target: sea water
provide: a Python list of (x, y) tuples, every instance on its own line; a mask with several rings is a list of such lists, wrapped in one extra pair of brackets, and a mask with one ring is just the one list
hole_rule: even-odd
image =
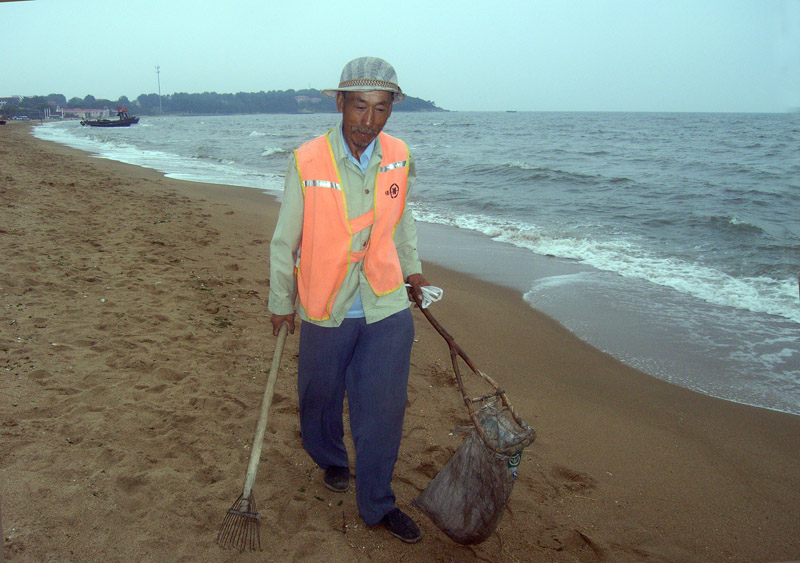
[[(800, 114), (560, 113), (405, 113), (395, 112), (385, 131), (406, 140), (414, 154), (418, 177), (410, 200), (420, 231), (421, 258), (520, 290), (530, 306), (547, 313), (587, 342), (652, 375), (713, 396), (800, 415), (800, 255)], [(296, 146), (338, 124), (338, 114), (294, 115), (144, 117), (137, 126), (110, 129), (82, 127), (76, 122), (47, 123), (34, 129), (37, 136), (79, 148), (102, 157), (153, 168), (179, 179), (253, 187), (280, 195), (289, 155)]]

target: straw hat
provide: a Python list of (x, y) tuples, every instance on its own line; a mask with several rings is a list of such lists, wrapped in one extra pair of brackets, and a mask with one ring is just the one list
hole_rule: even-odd
[(336, 98), (338, 92), (365, 91), (379, 90), (392, 92), (394, 96), (393, 103), (401, 102), (405, 97), (397, 83), (397, 75), (392, 65), (382, 59), (374, 57), (361, 57), (348, 62), (341, 73), (339, 87), (323, 90), (321, 94)]

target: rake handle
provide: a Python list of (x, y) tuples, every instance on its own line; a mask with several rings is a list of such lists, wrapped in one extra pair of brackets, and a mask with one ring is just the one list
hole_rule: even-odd
[(245, 499), (249, 498), (255, 481), (262, 448), (263, 440), (269, 417), (269, 412), (273, 396), (281, 359), (288, 332), (288, 326), (285, 322), (280, 327), (276, 342), (271, 366), (266, 387), (262, 399), (261, 408), (252, 447), (244, 484), (242, 496)]

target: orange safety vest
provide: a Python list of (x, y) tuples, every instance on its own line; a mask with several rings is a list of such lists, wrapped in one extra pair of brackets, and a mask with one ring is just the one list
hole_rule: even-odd
[[(295, 159), (304, 196), (304, 208), (300, 258), (296, 270), (299, 297), (309, 319), (320, 321), (329, 319), (336, 298), (351, 264), (363, 261), (363, 269), (369, 285), (377, 296), (389, 294), (403, 285), (402, 271), (393, 238), (394, 231), (405, 209), (409, 153), (405, 142), (380, 132), (379, 137), (383, 155), (376, 177), (373, 210), (353, 219), (348, 218), (346, 199), (333, 151), (327, 134), (307, 142), (295, 151)], [(351, 252), (353, 234), (372, 226), (367, 249)]]

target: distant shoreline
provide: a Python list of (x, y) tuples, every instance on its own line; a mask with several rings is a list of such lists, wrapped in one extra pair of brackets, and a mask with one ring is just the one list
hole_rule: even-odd
[[(69, 113), (81, 118), (88, 118), (87, 112), (109, 111), (113, 113), (120, 107), (128, 109), (129, 113), (141, 116), (182, 115), (221, 115), (338, 113), (334, 99), (323, 95), (318, 89), (294, 90), (227, 93), (207, 92), (201, 93), (141, 94), (133, 100), (123, 96), (116, 100), (98, 99), (91, 95), (80, 98), (67, 99), (63, 94), (55, 94), (20, 97), (15, 101), (10, 97), (3, 107), (2, 114), (10, 117), (23, 114), (37, 120), (50, 114)], [(434, 102), (407, 95), (402, 102), (395, 105), (393, 110), (397, 112), (442, 112), (447, 110), (438, 107)]]

